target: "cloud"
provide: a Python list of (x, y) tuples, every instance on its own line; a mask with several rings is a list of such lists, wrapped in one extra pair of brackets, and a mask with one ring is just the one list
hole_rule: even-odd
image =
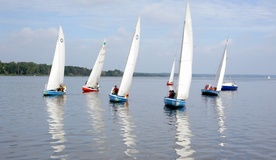
[[(173, 5), (169, 3), (153, 3), (147, 5), (142, 9), (142, 13), (146, 19), (149, 19), (149, 22), (154, 22), (160, 24), (167, 24), (167, 25), (172, 23), (176, 24), (178, 21), (182, 20), (183, 14), (181, 15), (176, 13), (181, 13), (180, 7), (176, 7)], [(184, 13), (184, 6), (182, 9), (182, 13)]]
[[(23, 1), (17, 0), (13, 1), (5, 0), (1, 0), (0, 13), (1, 14), (0, 21), (0, 55), (2, 61), (23, 61), (28, 60), (40, 63), (51, 63), (57, 35), (58, 24), (62, 23), (66, 40), (66, 65), (75, 65), (91, 68), (92, 64), (100, 49), (103, 38), (107, 37), (107, 54), (104, 69), (124, 68), (134, 29), (138, 16), (141, 15), (141, 36), (140, 51), (137, 64), (136, 71), (145, 72), (155, 72), (170, 71), (172, 61), (174, 57), (178, 57), (180, 52), (183, 24), (185, 13), (186, 1), (170, 0), (161, 0), (157, 1), (149, 0), (134, 1), (124, 0), (81, 0), (57, 1), (51, 0), (47, 1), (37, 0)], [(243, 71), (231, 65), (231, 61), (239, 64), (247, 62), (249, 57), (258, 58), (262, 52), (266, 64), (271, 64), (275, 53), (274, 40), (276, 21), (276, 3), (272, 0), (260, 1), (262, 0), (251, 1), (247, 0), (243, 1), (209, 0), (194, 0), (190, 2), (193, 25), (194, 37), (194, 73), (215, 73), (219, 61), (224, 48), (224, 42), (230, 32), (232, 41), (229, 47), (229, 71), (233, 73)], [(261, 67), (268, 72), (266, 67)], [(252, 68), (248, 66), (248, 71)], [(155, 65), (151, 65), (154, 61)]]
[[(276, 13), (274, 9), (272, 9), (276, 7), (276, 3), (273, 1), (256, 1), (256, 3), (249, 1), (239, 1), (235, 2), (231, 1), (226, 1), (214, 0), (212, 4), (208, 1), (201, 1), (194, 4), (194, 9), (192, 9), (196, 19), (200, 22), (199, 19), (204, 23), (208, 23), (207, 27), (214, 30), (223, 29), (229, 29), (233, 28), (239, 30), (247, 30), (249, 29), (257, 31), (263, 31), (264, 27), (268, 27), (268, 29), (276, 23), (276, 21), (274, 17)], [(206, 27), (205, 25), (201, 27)]]
[[(46, 58), (48, 54), (53, 52), (58, 33), (57, 29), (53, 28), (43, 29), (33, 30), (30, 28), (24, 28), (20, 30), (20, 31), (12, 33), (7, 39), (1, 39), (1, 45), (0, 49), (1, 57), (9, 57), (6, 59), (10, 59), (10, 61), (29, 61), (42, 62), (42, 57)], [(40, 61), (38, 60), (41, 59)]]

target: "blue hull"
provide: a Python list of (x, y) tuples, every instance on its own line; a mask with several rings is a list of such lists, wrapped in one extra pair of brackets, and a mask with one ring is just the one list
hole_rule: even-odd
[(210, 90), (202, 89), (201, 92), (202, 90), (202, 95), (216, 96), (218, 96), (219, 92), (218, 91)]
[(112, 94), (109, 94), (109, 97), (110, 101), (115, 102), (126, 102), (128, 99), (124, 97)]
[(62, 92), (54, 90), (44, 90), (43, 93), (44, 96), (56, 96), (63, 95), (67, 92)]
[(184, 107), (185, 105), (185, 100), (182, 100), (173, 98), (169, 98), (165, 97), (164, 100), (165, 105), (171, 107), (179, 108), (180, 107)]
[(222, 86), (221, 90), (224, 91), (230, 90), (231, 91), (237, 90), (238, 87), (236, 86)]

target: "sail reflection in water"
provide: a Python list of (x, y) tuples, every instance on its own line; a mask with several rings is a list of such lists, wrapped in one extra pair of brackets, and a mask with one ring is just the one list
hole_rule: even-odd
[(136, 135), (134, 135), (134, 128), (136, 127), (134, 123), (130, 114), (129, 113), (128, 102), (124, 102), (126, 103), (112, 103), (114, 114), (118, 116), (120, 120), (119, 122), (121, 125), (121, 134), (123, 138), (124, 144), (126, 145), (126, 149), (124, 153), (128, 156), (133, 158), (135, 159), (137, 158), (133, 155), (139, 153), (139, 150), (135, 149), (136, 143)]
[(217, 97), (216, 100), (216, 108), (218, 115), (218, 127), (219, 127), (218, 131), (220, 134), (221, 141), (219, 145), (223, 147), (224, 147), (225, 143), (224, 142), (224, 138), (226, 137), (224, 133), (227, 128), (226, 129), (225, 122), (226, 117), (225, 119), (224, 109), (221, 99), (222, 98)]
[(93, 132), (96, 133), (92, 136), (94, 137), (93, 139), (98, 145), (99, 143), (98, 150), (99, 148), (99, 153), (105, 153), (106, 149), (106, 137), (104, 133), (105, 127), (104, 119), (103, 114), (104, 110), (100, 107), (101, 105), (99, 94), (95, 92), (90, 92), (92, 93), (85, 93), (84, 95), (86, 96), (87, 100), (88, 112), (91, 117), (91, 123), (93, 128)]
[(188, 115), (185, 111), (185, 107), (183, 108), (173, 109), (173, 110), (165, 106), (164, 109), (167, 114), (172, 117), (175, 118), (175, 125), (176, 133), (175, 138), (176, 142), (175, 142), (178, 146), (179, 147), (175, 147), (176, 154), (179, 156), (177, 159), (193, 160), (193, 154), (196, 152), (190, 147), (191, 141), (192, 133), (190, 129), (189, 119)]
[(61, 152), (65, 149), (65, 147), (64, 143), (66, 142), (64, 127), (64, 117), (63, 119), (64, 111), (64, 106), (66, 98), (66, 97), (64, 94), (63, 96), (51, 97), (45, 97), (47, 107), (49, 108), (47, 110), (49, 114), (49, 120), (48, 118), (49, 126), (49, 133), (52, 134), (52, 138), (51, 145), (54, 150), (54, 152), (52, 156), (50, 157), (53, 159), (59, 158), (60, 159), (64, 159), (68, 156), (65, 154)]
[[(225, 122), (226, 118), (225, 113), (225, 107), (222, 102), (222, 96), (224, 100), (231, 99), (231, 95), (228, 95), (227, 92), (223, 92), (225, 93), (219, 97), (204, 97), (204, 99), (206, 106), (210, 106), (208, 108), (212, 109), (212, 112), (214, 108), (215, 109), (217, 113), (216, 118), (217, 116), (218, 126), (218, 131), (217, 129), (219, 136), (219, 141), (218, 145), (221, 147), (225, 147), (226, 143), (225, 144), (226, 138), (225, 132), (227, 128), (226, 127)], [(223, 97), (226, 96), (226, 98)], [(223, 151), (222, 149), (221, 151)]]

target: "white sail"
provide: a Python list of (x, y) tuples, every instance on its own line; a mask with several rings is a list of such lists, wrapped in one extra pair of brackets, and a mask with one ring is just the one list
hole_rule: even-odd
[[(226, 44), (223, 56), (222, 57), (220, 64), (218, 68), (215, 80), (213, 86), (217, 88), (216, 91), (221, 91), (221, 89), (225, 73), (226, 65), (227, 48), (227, 42)], [(228, 43), (228, 40), (227, 41)]]
[(172, 67), (170, 76), (169, 81), (171, 84), (174, 80), (174, 76), (175, 66), (175, 59), (172, 66)]
[(96, 60), (93, 68), (91, 73), (85, 86), (88, 87), (96, 87), (98, 82), (99, 82), (100, 77), (104, 63), (105, 56), (106, 52), (106, 39), (104, 39), (102, 47), (100, 50), (100, 51)]
[(177, 99), (186, 99), (189, 97), (189, 93), (192, 77), (192, 69), (193, 49), (193, 36), (192, 23), (190, 9), (189, 2), (187, 2), (186, 11), (185, 21), (184, 24), (182, 41), (182, 45), (180, 57), (179, 72), (178, 86), (177, 91)]
[(140, 41), (140, 18), (139, 16), (137, 23), (131, 46), (128, 57), (125, 69), (120, 86), (119, 92), (118, 95), (120, 96), (124, 96), (128, 94), (129, 92), (135, 67), (138, 54)]
[(46, 90), (53, 90), (57, 89), (63, 82), (64, 80), (64, 76), (65, 58), (65, 43), (63, 31), (61, 25), (59, 28), (59, 33), (57, 41), (56, 46), (55, 52), (52, 65), (50, 74)]

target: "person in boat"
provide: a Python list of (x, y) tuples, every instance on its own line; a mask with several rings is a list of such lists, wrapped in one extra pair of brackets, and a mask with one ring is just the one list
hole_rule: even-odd
[(217, 88), (212, 86), (211, 86), (207, 89), (210, 90), (216, 91)]
[(174, 83), (172, 82), (167, 81), (167, 85), (172, 85)]
[(60, 85), (58, 89), (57, 87), (57, 91), (64, 92), (66, 90), (65, 86)]
[(62, 86), (60, 85), (58, 89), (57, 87), (57, 91), (61, 91), (62, 90)]
[(116, 85), (115, 85), (113, 89), (112, 94), (113, 94), (117, 95), (119, 90)]
[(96, 89), (99, 90), (100, 90), (100, 85), (97, 83)]
[(66, 92), (66, 86), (65, 85), (61, 86), (63, 87), (63, 92)]
[(169, 98), (174, 98), (175, 97), (175, 93), (174, 90), (170, 90), (169, 93)]

